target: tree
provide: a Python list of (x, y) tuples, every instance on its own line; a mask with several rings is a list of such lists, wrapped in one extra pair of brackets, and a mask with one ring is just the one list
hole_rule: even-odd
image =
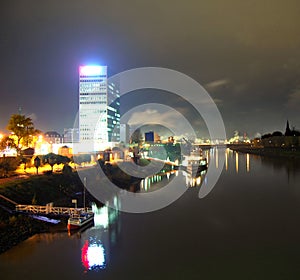
[(15, 149), (17, 148), (15, 143), (14, 139), (10, 138), (9, 136), (5, 136), (1, 139), (0, 144), (0, 150), (3, 150), (7, 148), (5, 147), (15, 148)]
[(44, 164), (48, 163), (51, 167), (51, 171), (53, 172), (53, 168), (55, 164), (65, 164), (70, 162), (71, 161), (68, 157), (52, 153), (48, 153), (50, 154), (44, 155), (42, 160)]
[(274, 131), (272, 134), (272, 136), (283, 136), (282, 132), (278, 131)]
[(142, 136), (140, 128), (137, 129), (132, 133), (130, 141), (132, 143), (136, 143), (138, 144), (142, 142)]
[(64, 164), (62, 171), (62, 172), (64, 175), (68, 175), (72, 174), (72, 167), (70, 166), (66, 163), (67, 164)]
[(262, 135), (261, 138), (262, 139), (270, 138), (272, 135), (269, 133)]
[(16, 139), (16, 148), (19, 155), (24, 145), (28, 146), (33, 136), (39, 133), (40, 131), (34, 128), (34, 126), (33, 122), (31, 118), (24, 116), (26, 115), (13, 114), (10, 118), (9, 123), (8, 121), (7, 129), (12, 132)]
[(0, 177), (7, 177), (11, 174), (10, 173), (16, 170), (19, 163), (17, 159), (13, 157), (4, 157), (0, 158)]

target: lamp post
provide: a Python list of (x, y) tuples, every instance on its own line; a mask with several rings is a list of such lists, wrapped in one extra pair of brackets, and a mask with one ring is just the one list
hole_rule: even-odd
[(84, 177), (84, 187), (83, 198), (84, 210), (86, 207), (86, 177)]
[(34, 164), (37, 170), (37, 176), (38, 174), (38, 169), (40, 165), (41, 161), (39, 157), (37, 155), (34, 160)]

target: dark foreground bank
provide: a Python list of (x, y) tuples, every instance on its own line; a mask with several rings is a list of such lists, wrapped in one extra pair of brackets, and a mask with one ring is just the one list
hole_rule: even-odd
[(275, 148), (251, 147), (247, 146), (243, 146), (233, 145), (234, 146), (229, 146), (230, 149), (237, 152), (253, 154), (261, 156), (272, 157), (288, 158), (293, 159), (300, 159), (300, 149), (299, 147), (295, 148), (280, 148), (282, 147)]
[[(0, 185), (0, 194), (10, 199), (19, 204), (45, 205), (48, 203), (53, 202), (54, 206), (63, 206), (72, 207), (72, 199), (77, 198), (79, 207), (82, 203), (81, 194), (83, 187), (83, 185), (76, 172), (67, 175), (63, 174), (54, 174), (38, 176), (33, 176), (27, 179), (12, 181)], [(15, 245), (37, 233), (48, 232), (53, 230), (58, 227), (32, 218), (32, 217), (22, 214), (14, 212), (15, 205), (3, 199), (0, 199), (0, 253), (4, 252)], [(90, 200), (92, 199), (88, 193), (87, 199)]]

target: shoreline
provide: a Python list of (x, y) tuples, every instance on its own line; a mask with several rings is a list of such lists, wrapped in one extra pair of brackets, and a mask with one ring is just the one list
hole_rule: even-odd
[[(72, 203), (72, 199), (77, 199), (79, 208), (83, 205), (83, 199), (81, 194), (84, 187), (77, 172), (66, 175), (64, 174), (56, 174), (33, 176), (26, 178), (16, 178), (8, 180), (4, 180), (0, 181), (0, 194), (19, 204), (28, 204), (45, 205), (52, 202), (57, 206), (74, 207)], [(58, 217), (62, 221), (56, 225), (37, 220), (25, 214), (14, 212), (14, 205), (0, 198), (0, 254), (1, 254), (18, 244), (36, 234), (45, 233), (49, 233), (57, 231), (61, 231), (64, 223), (65, 217)], [(115, 166), (108, 165), (104, 167), (105, 174), (118, 186), (134, 192), (138, 190), (140, 179), (125, 175), (120, 169)], [(87, 200), (95, 203), (99, 206), (104, 205), (90, 194), (87, 189), (86, 196)]]
[(246, 153), (272, 158), (277, 157), (283, 158), (290, 159), (300, 160), (300, 150), (295, 148), (286, 149), (278, 147), (279, 148), (270, 148), (258, 147), (238, 146), (229, 146), (230, 149), (237, 152)]
[[(82, 184), (76, 172), (68, 175), (58, 174), (32, 176), (28, 178), (2, 181), (0, 184), (0, 194), (20, 204), (30, 204), (45, 205), (51, 201), (58, 205), (72, 206), (71, 199), (76, 198), (76, 193), (82, 190)], [(36, 234), (54, 232), (57, 230), (61, 230), (64, 222), (64, 218), (58, 218), (62, 221), (56, 225), (37, 220), (25, 214), (14, 212), (15, 205), (2, 199), (1, 198), (0, 205), (0, 254), (1, 254), (18, 244)], [(80, 199), (78, 203), (82, 203)]]

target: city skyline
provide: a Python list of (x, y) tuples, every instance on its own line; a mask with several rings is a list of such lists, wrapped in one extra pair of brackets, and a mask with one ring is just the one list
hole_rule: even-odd
[[(173, 69), (190, 76), (202, 85), (213, 98), (223, 117), (227, 135), (232, 135), (235, 130), (246, 132), (251, 136), (284, 129), (287, 118), (298, 131), (300, 127), (300, 117), (298, 113), (300, 106), (300, 39), (297, 32), (299, 4), (297, 1), (289, 1), (289, 5), (275, 0), (269, 6), (258, 1), (246, 4), (240, 1), (200, 3), (192, 0), (189, 5), (169, 1), (145, 3), (121, 2), (89, 5), (80, 1), (74, 1), (62, 6), (52, 2), (41, 3), (31, 0), (30, 5), (12, 2), (3, 4), (1, 11), (0, 54), (2, 65), (0, 70), (1, 94), (2, 101), (0, 105), (0, 131), (4, 132), (9, 117), (21, 107), (23, 114), (32, 118), (37, 127), (43, 131), (56, 130), (61, 133), (66, 128), (72, 127), (78, 110), (78, 66), (88, 64), (110, 65), (109, 77), (125, 70), (138, 67), (155, 66)], [(156, 16), (152, 21), (151, 13)], [(115, 16), (109, 16), (113, 10)], [(129, 104), (124, 103), (124, 109)]]

